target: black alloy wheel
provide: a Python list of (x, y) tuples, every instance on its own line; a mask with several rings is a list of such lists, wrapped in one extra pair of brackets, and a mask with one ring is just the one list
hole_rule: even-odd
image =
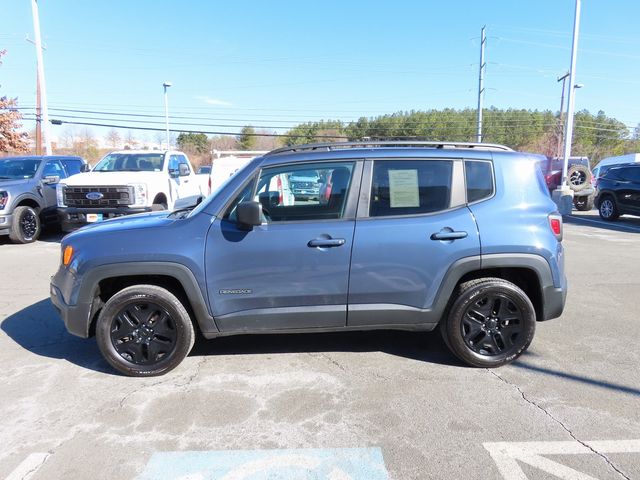
[(134, 285), (120, 290), (107, 300), (99, 315), (96, 325), (96, 339), (102, 355), (113, 368), (126, 375), (142, 377), (162, 375), (176, 367), (187, 355), (193, 346), (195, 338), (194, 326), (190, 316), (182, 302), (170, 290), (154, 285)]
[(113, 346), (120, 356), (126, 360), (136, 365), (153, 365), (167, 356), (172, 354), (176, 347), (177, 337), (177, 331), (175, 322), (165, 308), (153, 302), (140, 302), (127, 305), (113, 318), (110, 336)]
[(447, 316), (440, 322), (440, 330), (446, 344), (457, 357), (470, 366), (490, 368), (508, 364), (520, 356), (529, 347), (535, 332), (536, 314), (534, 306), (525, 292), (515, 284), (504, 279), (487, 277), (468, 281), (459, 285), (453, 296)]
[(20, 219), (20, 227), (23, 235), (25, 239), (30, 239), (34, 237), (38, 230), (38, 226), (36, 214), (31, 210), (29, 210), (24, 213)]
[(27, 206), (19, 206), (14, 209), (13, 214), (13, 221), (10, 228), (9, 235), (12, 242), (25, 244), (34, 242), (39, 238), (41, 231), (41, 222), (37, 211), (33, 207)]
[(465, 342), (470, 349), (479, 354), (493, 356), (505, 352), (517, 344), (518, 338), (523, 332), (523, 313), (519, 307), (505, 295), (498, 293), (490, 293), (483, 296), (468, 307), (464, 314), (462, 322), (462, 334)]

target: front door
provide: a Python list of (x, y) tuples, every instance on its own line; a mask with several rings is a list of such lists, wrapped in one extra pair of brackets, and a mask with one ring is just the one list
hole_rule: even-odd
[(467, 207), (464, 192), (463, 162), (459, 160), (433, 159), (387, 159), (374, 161), (373, 165), (367, 164), (364, 177), (371, 177), (371, 182), (363, 180), (362, 190), (368, 189), (368, 203), (359, 207), (354, 240), (348, 304), (348, 326), (379, 325), (408, 325), (433, 322), (429, 315), (445, 274), (451, 265), (458, 260), (471, 257), (479, 258), (480, 246), (476, 224), (470, 211)]
[[(205, 259), (209, 301), (218, 326), (222, 332), (341, 327), (345, 326), (349, 268), (355, 221), (355, 211), (361, 168), (358, 161), (344, 161), (281, 165), (265, 168), (239, 192), (220, 218), (215, 219), (208, 233)], [(290, 183), (288, 178), (295, 175), (314, 175), (318, 180), (318, 192), (330, 182), (330, 194), (325, 197), (319, 195), (302, 199), (288, 198), (279, 186)], [(262, 224), (249, 231), (244, 230), (236, 223), (235, 210), (238, 203), (254, 199), (262, 204), (264, 217)]]

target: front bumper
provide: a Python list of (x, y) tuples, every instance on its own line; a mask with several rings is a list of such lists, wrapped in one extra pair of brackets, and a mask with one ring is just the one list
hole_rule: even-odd
[(67, 330), (72, 334), (79, 337), (86, 338), (90, 336), (91, 315), (93, 302), (86, 303), (80, 302), (72, 303), (77, 301), (79, 283), (74, 274), (61, 265), (58, 271), (51, 280), (50, 289), (50, 298), (53, 304), (63, 321)]
[(152, 212), (152, 207), (130, 207), (108, 208), (86, 208), (64, 207), (58, 209), (58, 215), (64, 232), (69, 232), (88, 224), (87, 219), (87, 214), (101, 214), (105, 220), (134, 214)]
[(13, 219), (13, 215), (9, 214), (10, 215), (0, 215), (0, 235), (8, 235), (10, 231)]

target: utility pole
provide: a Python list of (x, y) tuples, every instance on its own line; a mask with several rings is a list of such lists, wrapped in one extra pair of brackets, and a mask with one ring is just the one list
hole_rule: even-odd
[(40, 124), (44, 123), (43, 134), (44, 132), (45, 154), (48, 155), (52, 155), (49, 126), (48, 109), (46, 91), (43, 60), (41, 36), (40, 27), (38, 7), (36, 0), (31, 0), (34, 31), (34, 41), (36, 49), (37, 63), (37, 71), (38, 79), (37, 86), (42, 109), (42, 120)]
[(569, 76), (569, 71), (562, 76), (558, 77), (557, 82), (562, 81), (562, 90), (560, 108), (559, 125), (559, 129), (557, 149), (557, 157), (560, 158), (562, 153), (561, 149), (562, 147), (562, 142), (564, 131), (564, 107), (565, 87), (566, 81)]
[(482, 122), (483, 108), (484, 84), (484, 77), (486, 64), (485, 61), (485, 51), (486, 39), (485, 30), (486, 26), (483, 26), (481, 30), (481, 42), (480, 55), (479, 78), (478, 96), (477, 119), (477, 130), (476, 141), (480, 144), (482, 141)]
[(567, 185), (567, 179), (568, 161), (571, 153), (571, 149), (573, 130), (573, 126), (575, 106), (576, 74), (576, 64), (580, 22), (581, 4), (581, 0), (576, 0), (572, 47), (570, 72), (569, 79), (569, 84), (567, 116), (566, 131), (565, 129), (564, 162), (562, 176), (562, 185)]
[[(41, 126), (42, 118), (41, 96), (39, 76), (36, 74), (36, 128), (35, 151), (36, 155), (42, 155), (42, 124)], [(35, 41), (32, 41), (27, 35), (26, 41), (35, 45)], [(45, 50), (47, 48), (41, 47)]]

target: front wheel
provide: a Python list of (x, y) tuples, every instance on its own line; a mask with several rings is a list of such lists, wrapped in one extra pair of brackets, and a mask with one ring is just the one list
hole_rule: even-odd
[(186, 356), (194, 345), (195, 335), (193, 325), (190, 316), (179, 299), (166, 289), (151, 285), (135, 285), (121, 290), (108, 300), (97, 321), (96, 330), (97, 343), (103, 356), (112, 367), (125, 375), (142, 377), (162, 375), (176, 367)]
[(497, 367), (510, 363), (521, 355), (529, 346), (534, 336), (536, 319), (535, 309), (527, 295), (515, 284), (499, 278), (484, 278), (463, 283), (458, 288), (448, 315), (440, 329), (446, 344), (457, 357), (468, 365), (478, 367)]
[(614, 200), (609, 196), (607, 196), (601, 200), (599, 206), (599, 214), (602, 219), (608, 221), (612, 221), (616, 220), (619, 216), (619, 212)]
[(15, 243), (20, 243), (24, 244), (34, 242), (38, 239), (41, 232), (41, 224), (39, 216), (34, 208), (27, 206), (21, 206), (14, 209), (13, 221), (9, 235), (10, 239)]

